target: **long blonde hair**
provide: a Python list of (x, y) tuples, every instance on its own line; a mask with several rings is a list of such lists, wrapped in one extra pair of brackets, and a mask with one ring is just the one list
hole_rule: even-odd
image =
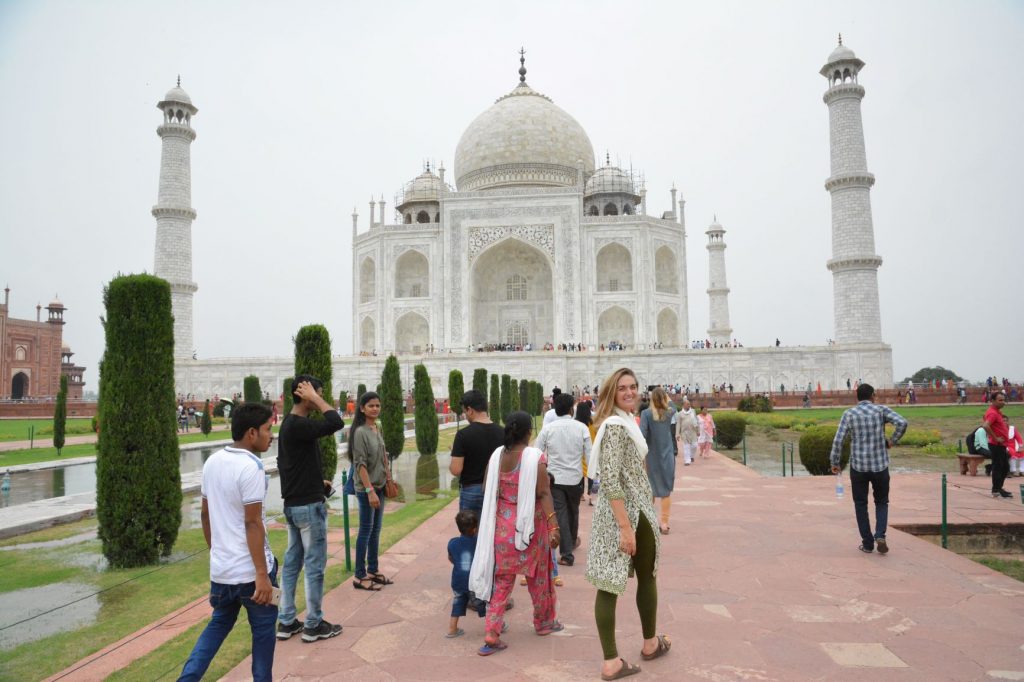
[(601, 385), (598, 396), (598, 405), (593, 417), (593, 423), (595, 428), (600, 426), (603, 421), (613, 413), (616, 407), (615, 401), (618, 383), (623, 376), (630, 376), (636, 381), (636, 375), (631, 369), (623, 367), (612, 373)]
[(661, 387), (656, 387), (651, 395), (650, 409), (655, 420), (662, 421), (668, 408), (669, 402), (666, 391)]

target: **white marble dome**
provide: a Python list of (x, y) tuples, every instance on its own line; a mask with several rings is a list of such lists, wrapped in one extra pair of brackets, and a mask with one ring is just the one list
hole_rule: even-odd
[(585, 196), (610, 193), (636, 195), (633, 182), (630, 176), (619, 168), (609, 164), (595, 171), (586, 183)]
[(833, 51), (829, 56), (828, 61), (830, 63), (842, 60), (851, 60), (856, 59), (855, 53), (848, 47), (840, 44)]
[(190, 97), (179, 85), (170, 89), (166, 94), (163, 101), (172, 102), (177, 102), (189, 104), (192, 104)]
[(510, 186), (572, 186), (576, 181), (578, 160), (582, 160), (585, 175), (591, 173), (595, 166), (593, 147), (586, 132), (576, 120), (545, 96), (535, 91), (525, 83), (520, 83), (513, 91), (498, 100), (470, 124), (463, 134), (457, 146), (455, 158), (456, 184), (459, 191), (491, 189)]
[(418, 202), (434, 202), (439, 201), (442, 185), (440, 178), (431, 171), (426, 170), (406, 185), (401, 193), (398, 206), (399, 211), (406, 203)]

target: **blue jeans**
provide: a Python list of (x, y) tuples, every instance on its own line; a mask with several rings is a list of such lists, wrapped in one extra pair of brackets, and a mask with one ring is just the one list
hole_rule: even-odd
[[(888, 469), (878, 472), (861, 472), (850, 467), (850, 476), (852, 496), (855, 507), (855, 514), (864, 549), (873, 549), (875, 540), (886, 536), (887, 524), (890, 477)], [(868, 509), (868, 490), (869, 482), (872, 489), (876, 514), (876, 525), (874, 534), (872, 534)]]
[(358, 579), (363, 579), (367, 577), (367, 573), (378, 573), (379, 538), (383, 520), (385, 498), (383, 488), (374, 489), (380, 502), (378, 509), (372, 509), (366, 492), (356, 492), (359, 508), (359, 527), (356, 546), (356, 552), (354, 576)]
[(460, 487), (459, 506), (459, 511), (468, 510), (472, 510), (476, 512), (478, 516), (482, 513), (483, 497), (483, 488), (482, 484), (472, 484)]
[[(222, 643), (235, 625), (241, 607), (245, 606), (252, 634), (252, 674), (255, 682), (271, 682), (276, 639), (275, 630), (278, 608), (273, 605), (258, 605), (250, 600), (255, 591), (255, 582), (233, 585), (211, 582), (209, 601), (214, 610), (210, 621), (199, 637), (178, 679), (188, 681), (197, 681), (202, 678)], [(272, 585), (277, 586), (277, 563), (275, 559), (270, 575)]]
[(323, 501), (307, 505), (283, 507), (287, 521), (289, 538), (282, 571), (282, 596), (278, 620), (283, 624), (290, 624), (296, 619), (295, 594), (299, 570), (305, 569), (304, 583), (305, 587), (306, 615), (304, 626), (311, 629), (318, 627), (322, 619), (323, 582), (327, 555), (327, 525), (326, 505)]

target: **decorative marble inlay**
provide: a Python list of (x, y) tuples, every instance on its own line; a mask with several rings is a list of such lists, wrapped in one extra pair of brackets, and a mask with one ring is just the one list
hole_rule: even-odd
[(554, 226), (550, 224), (538, 224), (536, 225), (525, 225), (476, 227), (470, 228), (468, 236), (468, 257), (470, 264), (483, 251), (489, 246), (503, 239), (510, 237), (516, 238), (535, 246), (539, 248), (553, 260), (555, 256), (554, 251)]

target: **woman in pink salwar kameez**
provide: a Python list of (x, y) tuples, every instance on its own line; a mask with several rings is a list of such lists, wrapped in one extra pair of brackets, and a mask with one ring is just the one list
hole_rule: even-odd
[[(551, 574), (551, 548), (557, 546), (559, 533), (549, 489), (549, 481), (542, 453), (528, 445), (532, 431), (532, 419), (526, 412), (514, 412), (506, 419), (505, 446), (493, 452), (485, 475), (484, 504), (477, 547), (469, 587), (483, 600), (492, 584), (485, 622), (485, 643), (478, 653), (486, 656), (508, 647), (501, 639), (504, 623), (504, 615), (517, 575), (525, 575), (533, 606), (533, 624), (537, 635), (547, 635), (564, 629), (556, 618), (556, 600)], [(528, 496), (520, 505), (521, 493)], [(493, 539), (493, 549), (489, 546), (488, 539)]]

